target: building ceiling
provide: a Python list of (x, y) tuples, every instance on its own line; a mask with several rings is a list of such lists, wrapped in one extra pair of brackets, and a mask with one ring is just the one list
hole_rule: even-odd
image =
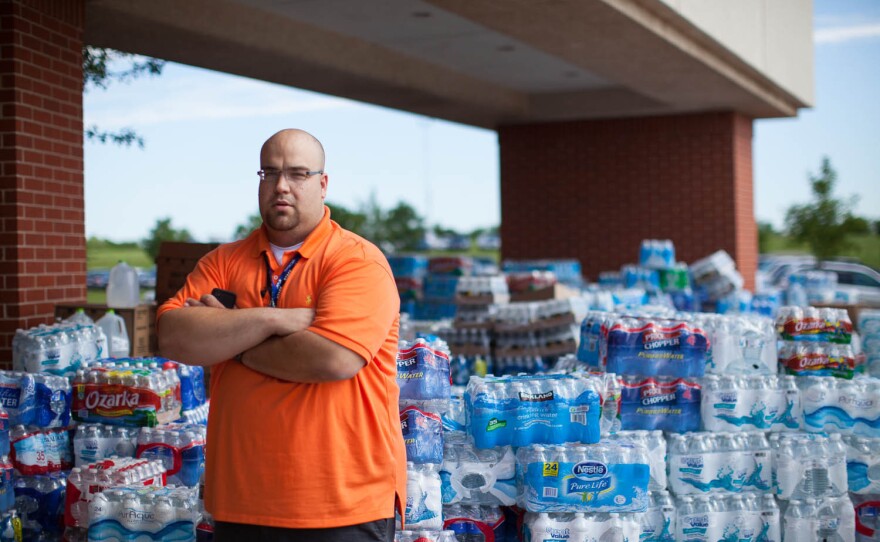
[(488, 128), (514, 124), (597, 118), (655, 115), (732, 109), (755, 118), (791, 116), (806, 104), (721, 45), (664, 3), (648, 0), (298, 0), (89, 0), (87, 4), (85, 43), (107, 47)]

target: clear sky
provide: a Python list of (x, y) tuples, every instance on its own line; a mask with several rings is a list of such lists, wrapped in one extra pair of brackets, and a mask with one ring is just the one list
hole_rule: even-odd
[[(498, 148), (496, 132), (168, 62), (161, 76), (89, 91), (84, 96), (85, 124), (110, 129), (133, 127), (147, 140), (145, 149), (85, 143), (86, 234), (118, 241), (138, 240), (146, 236), (158, 218), (170, 217), (175, 228), (187, 228), (199, 241), (228, 240), (237, 226), (257, 210), (257, 176), (259, 147), (267, 137), (282, 127), (300, 127), (321, 139), (327, 151), (328, 201), (354, 208), (374, 195), (385, 209), (402, 200), (411, 204), (431, 223), (463, 231), (500, 223)], [(815, 106), (792, 119), (756, 120), (754, 142), (755, 217), (781, 227), (786, 207), (809, 200), (808, 174), (817, 172), (823, 156), (828, 156), (839, 175), (838, 196), (857, 196), (857, 214), (880, 220), (880, 0), (815, 0)]]

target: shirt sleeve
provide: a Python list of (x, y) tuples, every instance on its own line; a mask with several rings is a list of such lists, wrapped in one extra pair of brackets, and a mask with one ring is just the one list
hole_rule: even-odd
[(348, 260), (332, 273), (320, 291), (317, 299), (315, 320), (308, 330), (349, 349), (358, 354), (368, 363), (373, 360), (388, 337), (399, 313), (399, 296), (389, 268), (378, 261), (365, 258)]

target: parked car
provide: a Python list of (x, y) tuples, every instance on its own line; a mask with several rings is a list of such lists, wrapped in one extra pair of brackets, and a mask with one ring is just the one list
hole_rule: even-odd
[(156, 269), (157, 268), (153, 267), (149, 269), (138, 269), (138, 275), (139, 287), (147, 289), (151, 289), (156, 287)]
[(856, 299), (856, 304), (874, 307), (880, 307), (880, 271), (857, 261), (849, 260), (827, 260), (819, 262), (806, 260), (799, 261), (795, 258), (787, 261), (779, 260), (772, 264), (767, 264), (765, 268), (770, 270), (766, 276), (769, 283), (777, 287), (783, 288), (787, 287), (789, 275), (796, 272), (814, 270), (830, 271), (836, 273), (838, 282), (838, 289), (849, 294)]
[(86, 284), (87, 288), (100, 289), (106, 288), (109, 280), (109, 270), (105, 269), (94, 269), (87, 271), (86, 277)]

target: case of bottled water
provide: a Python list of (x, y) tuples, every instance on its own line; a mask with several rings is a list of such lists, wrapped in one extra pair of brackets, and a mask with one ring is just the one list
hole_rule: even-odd
[(700, 409), (703, 428), (707, 431), (754, 430), (771, 431), (797, 431), (801, 426), (803, 415), (800, 395), (795, 378), (791, 376), (762, 375), (746, 376), (724, 376), (710, 375), (703, 378), (702, 400)]
[(675, 542), (676, 526), (676, 512), (675, 503), (670, 493), (666, 491), (649, 491), (649, 510), (639, 516), (640, 528), (640, 534), (638, 540), (642, 542)]
[(8, 416), (9, 423), (15, 425), (30, 425), (40, 427), (61, 427), (70, 424), (71, 386), (67, 378), (48, 375), (23, 373), (15, 371), (0, 371), (0, 400)]
[(416, 464), (407, 462), (407, 477), (405, 515), (405, 524), (407, 528), (414, 529), (441, 530), (443, 526), (441, 478), (439, 473), (440, 465), (432, 464)]
[(466, 431), (466, 424), (465, 401), (464, 396), (466, 389), (464, 386), (453, 386), (450, 398), (448, 402), (448, 410), (442, 414), (441, 418), (444, 432), (450, 432), (457, 431), (462, 432)]
[(675, 250), (672, 240), (645, 239), (641, 243), (639, 255), (639, 265), (643, 267), (655, 269), (669, 269), (675, 266)]
[(73, 450), (76, 467), (80, 467), (115, 456), (122, 457), (135, 457), (138, 430), (134, 428), (123, 427), (100, 424), (81, 424), (77, 426), (73, 441)]
[(858, 320), (859, 324), (859, 330), (861, 334), (863, 351), (866, 357), (865, 363), (867, 371), (871, 376), (880, 377), (880, 310), (862, 310), (859, 314)]
[[(766, 494), (745, 493), (737, 494), (681, 496), (676, 499), (677, 519), (676, 541), (708, 542), (742, 540), (777, 542), (782, 541), (780, 511), (772, 495)], [(791, 539), (800, 542), (798, 538)]]
[(605, 385), (604, 376), (570, 375), (532, 375), (496, 377), (487, 374), (487, 378), (471, 377), (465, 396), (468, 434), (472, 436), (477, 448), (491, 448), (510, 445), (518, 447), (536, 443), (558, 443), (571, 442), (594, 443), (600, 439), (601, 395)]
[(3, 455), (0, 459), (0, 513), (5, 513), (15, 508), (14, 477), (14, 466), (12, 461), (9, 456)]
[(689, 268), (693, 282), (701, 291), (704, 298), (713, 301), (717, 300), (734, 291), (742, 289), (744, 281), (741, 275), (737, 272), (735, 263), (726, 251), (720, 250), (704, 258), (692, 263)]
[(439, 400), (425, 401), (401, 400), (399, 404), (400, 412), (400, 423), (407, 455), (407, 460), (414, 463), (433, 463), (438, 464), (443, 461), (443, 424), (441, 416), (448, 410), (448, 401)]
[(846, 445), (846, 466), (848, 487), (851, 492), (863, 495), (880, 495), (880, 438), (872, 438), (853, 436), (842, 436), (843, 441)]
[(682, 321), (668, 321), (653, 319), (622, 318), (611, 321), (607, 333), (607, 351), (606, 371), (621, 374), (635, 374), (645, 376), (665, 376), (686, 378), (704, 376), (708, 346), (708, 339), (702, 330)]
[(667, 451), (667, 443), (662, 431), (658, 430), (651, 431), (643, 430), (635, 430), (633, 431), (619, 431), (608, 436), (608, 441), (627, 441), (645, 447), (647, 455), (650, 471), (649, 490), (653, 491), (666, 490), (668, 482), (666, 465)]
[(115, 457), (91, 464), (83, 468), (76, 467), (71, 470), (67, 480), (65, 499), (65, 527), (88, 527), (90, 523), (89, 505), (94, 498), (106, 490), (118, 488), (122, 486), (165, 487), (164, 467), (161, 461), (157, 461), (142, 459)]
[(72, 414), (78, 422), (133, 426), (154, 426), (172, 422), (180, 418), (181, 410), (180, 380), (174, 369), (163, 370), (154, 362), (144, 363), (136, 360), (120, 359), (94, 363), (76, 373), (72, 381), (73, 385)]
[(869, 496), (856, 494), (851, 494), (851, 499), (855, 508), (856, 536), (855, 540), (858, 542), (875, 542), (880, 540), (880, 498), (876, 495)]
[(135, 358), (139, 363), (150, 364), (154, 362), (163, 369), (172, 369), (176, 371), (180, 382), (181, 404), (182, 411), (188, 411), (196, 409), (206, 403), (207, 397), (205, 385), (204, 368), (199, 366), (191, 366), (178, 362), (159, 357), (151, 358)]
[(95, 495), (88, 505), (88, 540), (119, 542), (135, 540), (171, 540), (184, 542), (195, 541), (195, 525), (197, 521), (197, 492), (190, 488), (164, 487), (122, 487), (106, 490)]
[(498, 506), (484, 505), (451, 504), (443, 507), (444, 522), (444, 528), (452, 532), (457, 541), (472, 542), (517, 542), (518, 538), (515, 528), (507, 518), (502, 509)]
[(13, 427), (10, 432), (11, 448), (11, 458), (16, 471), (23, 475), (44, 475), (70, 469), (74, 463), (69, 436), (67, 428), (55, 429), (50, 429), (19, 425)]
[(401, 341), (397, 358), (397, 381), (400, 388), (400, 400), (423, 400), (440, 399), (447, 400), (450, 395), (450, 371), (448, 347), (441, 341), (436, 341), (429, 343), (423, 339), (418, 339), (413, 343)]
[(793, 500), (789, 502), (784, 515), (784, 539), (788, 541), (807, 542), (856, 542), (855, 534), (856, 528), (854, 507), (848, 496), (846, 494), (836, 497), (829, 497), (819, 500), (812, 498), (801, 500)]
[(62, 323), (48, 326), (42, 325), (26, 330), (17, 330), (13, 340), (13, 368), (18, 371), (25, 371), (33, 373), (42, 373), (66, 376), (78, 369), (81, 365), (108, 355), (107, 338), (99, 327), (93, 324)]
[(524, 538), (525, 542), (564, 541), (595, 541), (599, 542), (634, 541), (639, 539), (641, 527), (637, 514), (625, 513), (605, 513), (556, 512), (552, 513), (526, 513), (524, 521)]
[(847, 492), (848, 484), (846, 445), (839, 434), (833, 434), (829, 437), (800, 433), (780, 433), (772, 437), (771, 446), (773, 451), (775, 492), (780, 499), (792, 499), (819, 498), (842, 495)]
[(850, 380), (827, 377), (798, 377), (797, 383), (800, 390), (804, 416), (803, 428), (808, 431), (819, 432), (837, 432), (872, 437), (880, 437), (880, 379), (861, 376)]
[(780, 308), (776, 320), (777, 331), (783, 341), (804, 341), (827, 342), (850, 345), (853, 329), (851, 320), (846, 309), (818, 308), (810, 306), (785, 306)]
[(647, 491), (650, 477), (650, 471), (647, 450), (644, 446), (627, 441), (620, 440), (589, 445), (579, 444), (553, 445), (548, 446), (534, 445), (520, 448), (517, 452), (517, 474), (520, 493), (519, 503), (522, 508), (532, 512), (642, 512), (647, 509), (648, 503)]
[(635, 376), (623, 376), (621, 380), (621, 399), (620, 408), (621, 428), (625, 430), (662, 430), (680, 433), (699, 430), (700, 425), (701, 385), (695, 381), (681, 378), (677, 379), (660, 377), (646, 378)]
[(786, 374), (800, 376), (831, 376), (850, 379), (855, 375), (855, 355), (851, 345), (822, 342), (790, 342), (786, 341), (779, 346), (779, 364)]
[(456, 533), (450, 530), (439, 531), (419, 530), (400, 530), (395, 532), (395, 542), (460, 542), (456, 537)]
[(513, 506), (516, 502), (517, 497), (516, 474), (516, 459), (511, 447), (507, 446), (487, 449), (476, 449), (464, 433), (449, 433), (446, 440), (440, 474), (442, 486), (442, 504), (494, 505)]
[(58, 539), (61, 534), (63, 522), (65, 482), (63, 477), (55, 476), (20, 476), (15, 481), (15, 507), (21, 518), (23, 538), (29, 540), (43, 540)]
[(777, 374), (777, 342), (776, 329), (772, 319), (752, 314), (732, 315), (721, 315), (702, 313), (688, 315), (683, 313), (679, 317), (688, 319), (705, 332), (711, 345), (707, 354), (706, 373), (723, 375), (732, 374)]
[(753, 491), (770, 492), (772, 488), (772, 469), (770, 444), (763, 432), (722, 433), (691, 433), (683, 435), (670, 435), (667, 445), (670, 488), (678, 495), (727, 492), (734, 493)]
[(170, 424), (153, 428), (149, 427), (140, 428), (137, 438), (137, 448), (135, 454), (137, 458), (161, 461), (165, 469), (166, 483), (176, 485), (191, 487), (197, 486), (204, 470), (206, 435), (206, 428), (200, 425), (178, 424)]

